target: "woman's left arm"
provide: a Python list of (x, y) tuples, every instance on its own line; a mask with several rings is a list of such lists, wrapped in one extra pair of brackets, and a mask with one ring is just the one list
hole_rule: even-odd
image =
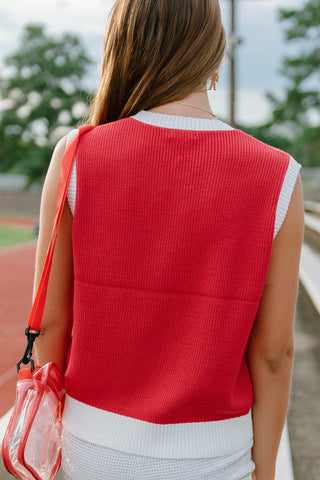
[[(67, 202), (65, 203), (59, 226), (50, 275), (44, 312), (41, 325), (41, 334), (35, 341), (36, 364), (42, 366), (48, 362), (52, 361), (56, 363), (61, 373), (65, 373), (67, 353), (71, 335), (73, 317), (72, 313), (73, 307), (73, 266), (72, 243), (72, 222), (73, 218)], [(66, 137), (63, 137), (55, 147), (44, 184), (41, 199), (39, 228), (39, 236), (36, 255), (33, 298), (34, 298), (39, 284), (53, 225), (61, 162), (66, 146)]]

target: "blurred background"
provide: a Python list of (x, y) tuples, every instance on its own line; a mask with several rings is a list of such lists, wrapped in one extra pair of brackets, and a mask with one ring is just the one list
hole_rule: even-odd
[[(23, 333), (31, 303), (31, 295), (41, 190), (53, 149), (58, 140), (81, 122), (99, 80), (99, 65), (102, 54), (104, 29), (113, 0), (37, 0), (5, 2), (0, 0), (0, 293), (0, 346), (3, 356), (0, 371), (0, 418), (13, 405), (16, 379), (14, 366), (25, 345)], [(222, 14), (228, 37), (228, 49), (216, 90), (208, 93), (213, 112), (222, 120), (273, 146), (289, 152), (303, 167), (301, 171), (305, 203), (305, 235), (302, 256), (296, 324), (296, 349), (292, 395), (288, 417), (288, 424), (295, 480), (320, 480), (320, 182), (320, 0), (220, 0)]]

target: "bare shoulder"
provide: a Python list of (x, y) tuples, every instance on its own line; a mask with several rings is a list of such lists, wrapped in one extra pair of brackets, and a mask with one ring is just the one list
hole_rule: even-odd
[[(56, 201), (58, 189), (60, 172), (62, 160), (66, 147), (67, 135), (59, 140), (54, 149), (44, 183), (42, 192), (40, 210), (40, 238), (42, 237), (43, 233), (51, 231), (54, 217)], [(45, 237), (47, 237), (46, 233)]]
[(60, 139), (56, 145), (53, 152), (50, 163), (47, 173), (44, 185), (44, 190), (50, 189), (54, 189), (58, 187), (59, 175), (62, 159), (66, 148), (67, 140), (67, 135), (66, 135)]

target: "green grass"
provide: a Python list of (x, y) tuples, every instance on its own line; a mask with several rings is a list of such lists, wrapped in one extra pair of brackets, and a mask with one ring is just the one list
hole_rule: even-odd
[(28, 227), (19, 227), (8, 225), (0, 225), (0, 248), (1, 248), (13, 245), (30, 241), (35, 238), (32, 228)]

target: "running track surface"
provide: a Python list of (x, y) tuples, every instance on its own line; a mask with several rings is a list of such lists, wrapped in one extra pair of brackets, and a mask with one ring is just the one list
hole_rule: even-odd
[(6, 216), (0, 215), (0, 224), (6, 225), (19, 226), (23, 226), (32, 227), (34, 226), (34, 222), (37, 220), (36, 217), (27, 218), (23, 217), (18, 217)]
[(32, 293), (34, 268), (36, 245), (36, 240), (27, 244), (0, 249), (0, 353), (1, 357), (0, 362), (0, 417), (6, 413), (13, 405), (15, 400), (15, 390), (17, 378), (16, 363), (23, 355), (26, 345), (26, 338), (24, 332), (28, 322), (28, 318), (32, 303)]

